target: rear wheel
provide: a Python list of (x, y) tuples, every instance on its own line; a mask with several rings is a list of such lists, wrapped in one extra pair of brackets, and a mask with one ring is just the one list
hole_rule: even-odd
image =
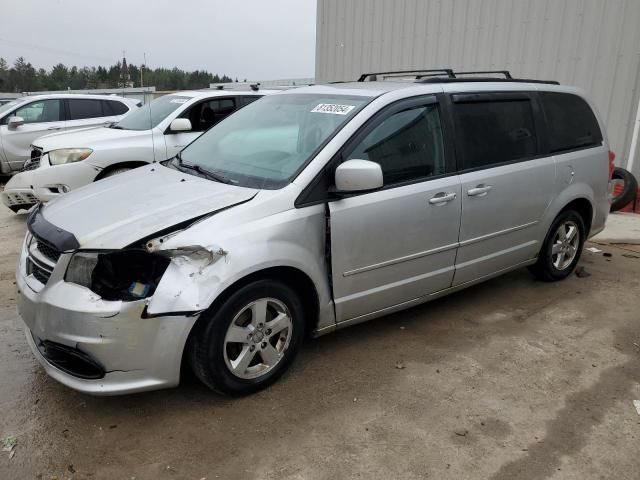
[(278, 379), (290, 365), (300, 347), (305, 330), (302, 304), (296, 292), (283, 283), (264, 279), (253, 282), (239, 289), (213, 311), (207, 311), (191, 337), (188, 348), (188, 354), (191, 366), (196, 376), (208, 387), (221, 393), (232, 395), (244, 395), (263, 389)]
[(572, 210), (567, 210), (559, 215), (552, 225), (541, 249), (537, 263), (529, 269), (539, 278), (545, 281), (555, 281), (564, 279), (571, 274), (579, 260), (585, 240), (585, 231), (584, 222), (580, 214)]

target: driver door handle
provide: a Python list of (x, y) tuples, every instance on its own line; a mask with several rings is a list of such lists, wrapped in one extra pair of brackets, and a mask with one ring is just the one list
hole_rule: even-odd
[(456, 193), (440, 192), (429, 199), (429, 204), (434, 205), (443, 205), (455, 199), (456, 197)]
[(51, 127), (47, 128), (47, 130), (60, 130), (63, 128), (61, 127)]
[(492, 188), (492, 187), (493, 186), (489, 185), (480, 184), (475, 187), (468, 190), (467, 191), (468, 196), (483, 196), (487, 194)]

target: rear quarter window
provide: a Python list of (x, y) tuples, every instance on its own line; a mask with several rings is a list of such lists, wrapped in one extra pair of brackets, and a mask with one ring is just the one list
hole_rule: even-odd
[(122, 115), (128, 112), (129, 108), (123, 103), (118, 101), (107, 100), (103, 100), (103, 111), (106, 116), (115, 116)]
[(550, 151), (554, 153), (592, 147), (602, 144), (603, 137), (594, 113), (585, 100), (576, 95), (564, 93), (548, 92), (541, 92), (540, 95), (547, 123)]

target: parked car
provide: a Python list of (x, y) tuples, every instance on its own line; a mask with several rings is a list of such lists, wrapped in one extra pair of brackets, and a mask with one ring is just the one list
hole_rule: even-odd
[(31, 145), (34, 140), (44, 135), (60, 131), (65, 131), (113, 123), (120, 120), (125, 115), (140, 105), (139, 101), (110, 95), (49, 94), (21, 97), (0, 106), (0, 173), (7, 175), (18, 172), (30, 157)]
[(69, 191), (107, 177), (156, 161), (161, 161), (171, 157), (209, 128), (230, 114), (273, 90), (232, 91), (218, 90), (203, 91), (185, 91), (160, 97), (118, 122), (102, 128), (59, 133), (41, 137), (33, 142), (30, 160), (24, 165), (24, 171), (14, 176), (7, 184), (1, 195), (4, 204), (14, 211), (27, 210), (39, 201), (47, 202)]
[(264, 97), (214, 126), (175, 157), (77, 190), (32, 212), (17, 271), (18, 305), (32, 350), (49, 375), (71, 388), (94, 394), (128, 393), (178, 385), (183, 359), (206, 386), (228, 395), (250, 394), (274, 382), (291, 364), (307, 332), (319, 335), (428, 301), (526, 265), (540, 278), (550, 281), (565, 279), (577, 265), (585, 239), (603, 230), (608, 213), (608, 145), (601, 120), (583, 91), (551, 82), (466, 78), (449, 70), (434, 78), (417, 75), (416, 82), (358, 82), (305, 87)]

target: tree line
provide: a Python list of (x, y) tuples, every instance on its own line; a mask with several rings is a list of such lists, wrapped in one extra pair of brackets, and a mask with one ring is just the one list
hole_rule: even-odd
[(231, 78), (225, 75), (213, 74), (205, 70), (185, 71), (176, 67), (171, 69), (165, 68), (150, 69), (142, 65), (127, 64), (125, 60), (110, 66), (87, 67), (67, 66), (61, 63), (48, 70), (41, 68), (37, 69), (22, 57), (15, 60), (13, 66), (9, 66), (6, 60), (0, 57), (0, 92), (28, 92), (50, 90), (66, 90), (115, 88), (132, 87), (148, 86), (155, 86), (157, 90), (178, 90), (207, 88), (210, 83), (225, 82), (233, 82)]

